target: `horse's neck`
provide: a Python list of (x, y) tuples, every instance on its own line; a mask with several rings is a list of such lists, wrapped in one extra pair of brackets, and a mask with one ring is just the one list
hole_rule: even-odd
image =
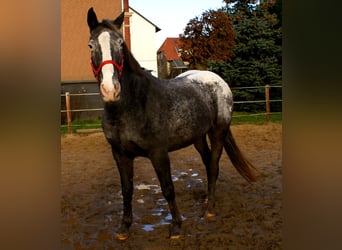
[(129, 71), (129, 74), (137, 74), (141, 75), (143, 73), (140, 65), (136, 59), (134, 57), (130, 51), (125, 43), (123, 44), (124, 54), (124, 71)]
[(145, 105), (148, 92), (154, 86), (158, 88), (158, 80), (151, 76), (147, 72), (143, 70), (138, 62), (134, 57), (125, 44), (124, 45), (124, 64), (121, 86), (122, 95), (121, 96), (122, 100), (118, 103), (117, 107), (120, 107), (120, 109), (125, 109), (125, 107), (130, 107), (136, 105), (137, 107)]
[(142, 69), (139, 63), (134, 57), (127, 47), (125, 43), (124, 45), (124, 60), (123, 78), (124, 82), (122, 87), (126, 87), (129, 88), (129, 92), (131, 93), (135, 91), (136, 90), (140, 92), (144, 89), (149, 88), (149, 86), (155, 82), (152, 76), (149, 76), (147, 72)]
[(145, 96), (149, 88), (150, 88), (151, 82), (148, 78), (145, 72), (142, 72), (144, 71), (138, 73), (134, 72), (131, 72), (127, 71), (129, 72), (125, 72), (122, 79), (123, 79), (121, 85), (124, 97), (125, 98), (127, 98), (127, 100), (131, 100), (134, 102), (138, 99), (142, 99), (141, 97)]

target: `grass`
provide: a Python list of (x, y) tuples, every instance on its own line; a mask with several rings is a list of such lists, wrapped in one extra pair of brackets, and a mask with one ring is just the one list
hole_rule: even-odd
[[(75, 133), (77, 129), (91, 129), (100, 128), (102, 127), (101, 123), (101, 119), (85, 120), (79, 120), (77, 119), (73, 121), (71, 126), (72, 128), (72, 132)], [(61, 125), (61, 133), (64, 134), (68, 133), (68, 129), (67, 125)]]
[[(254, 114), (243, 112), (233, 112), (232, 124), (265, 124), (269, 121), (266, 120), (266, 115), (262, 114)], [(74, 120), (72, 123), (72, 132), (75, 133), (77, 129), (90, 129), (101, 128), (101, 119), (95, 119), (93, 120)], [(280, 113), (270, 114), (270, 120), (269, 122), (281, 123), (282, 121), (282, 114)], [(68, 129), (67, 125), (61, 125), (61, 133), (64, 134), (68, 133)]]
[(245, 112), (233, 112), (232, 123), (233, 124), (246, 124), (244, 123), (253, 124), (264, 124), (270, 122), (281, 123), (282, 121), (282, 115), (283, 114), (279, 113), (270, 114), (270, 119), (268, 122), (265, 114), (253, 114)]

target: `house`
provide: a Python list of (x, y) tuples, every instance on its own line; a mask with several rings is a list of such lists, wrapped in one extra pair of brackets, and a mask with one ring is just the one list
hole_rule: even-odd
[(61, 78), (62, 82), (77, 82), (94, 81), (93, 73), (90, 67), (90, 53), (88, 45), (89, 35), (89, 29), (87, 23), (87, 13), (89, 8), (93, 6), (99, 20), (106, 18), (114, 18), (120, 14), (121, 14), (123, 8), (121, 0), (93, 0), (89, 1), (75, 0), (61, 0)]
[[(72, 94), (93, 93), (99, 93), (97, 84), (90, 66), (90, 51), (88, 46), (89, 34), (89, 28), (87, 24), (87, 13), (89, 8), (93, 7), (100, 22), (103, 18), (113, 19), (125, 11), (124, 23), (122, 27), (122, 32), (127, 45), (142, 67), (148, 70), (157, 77), (156, 34), (160, 29), (134, 9), (129, 7), (129, 0), (89, 0), (85, 1), (79, 0), (61, 0), (61, 95), (68, 91)], [(94, 111), (89, 109), (98, 109), (102, 108), (101, 100), (98, 95), (89, 95), (87, 96), (71, 96), (71, 110), (87, 109), (91, 111), (76, 111), (72, 113), (73, 119), (92, 119), (102, 116), (102, 111)], [(61, 109), (65, 111), (65, 101), (62, 96), (61, 103)], [(66, 120), (62, 111), (62, 123)]]
[(98, 17), (99, 21), (105, 18), (114, 18), (121, 14), (126, 3), (125, 23), (122, 28), (124, 37), (128, 46), (140, 64), (157, 76), (156, 39), (156, 34), (160, 29), (138, 12), (132, 8), (128, 6), (128, 0), (93, 0), (89, 1), (71, 0), (61, 0), (61, 78), (62, 82), (73, 82), (94, 81), (94, 77), (89, 64), (90, 58), (90, 54), (88, 46), (89, 33), (89, 29), (87, 25), (87, 12), (90, 7), (93, 7)]
[(134, 9), (130, 6), (130, 29), (131, 45), (131, 49), (132, 53), (142, 67), (151, 72), (151, 74), (157, 77), (158, 75), (157, 59), (156, 52), (157, 49), (156, 44), (156, 33), (161, 30), (161, 29), (147, 19)]
[(159, 78), (164, 79), (170, 79), (187, 70), (188, 67), (186, 62), (183, 62), (180, 56), (181, 48), (181, 44), (179, 38), (171, 37), (167, 37), (157, 52), (158, 74)]

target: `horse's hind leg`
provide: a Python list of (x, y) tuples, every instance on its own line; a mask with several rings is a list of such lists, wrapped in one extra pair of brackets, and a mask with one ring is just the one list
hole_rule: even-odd
[(126, 157), (127, 156), (117, 154), (113, 151), (113, 155), (116, 161), (118, 169), (120, 174), (121, 184), (123, 199), (123, 215), (121, 225), (117, 233), (116, 234), (116, 238), (120, 240), (126, 240), (129, 236), (129, 228), (132, 223), (132, 207), (133, 181), (133, 159)]
[(170, 167), (170, 163), (167, 151), (161, 150), (156, 151), (150, 154), (150, 159), (158, 177), (163, 194), (168, 203), (172, 217), (172, 221), (170, 227), (170, 238), (175, 239), (179, 238), (180, 234), (182, 220), (176, 204), (175, 197), (174, 186), (172, 181)]
[(215, 204), (215, 196), (216, 182), (218, 177), (219, 171), (219, 161), (222, 153), (223, 147), (222, 135), (218, 130), (214, 130), (209, 133), (209, 135), (211, 146), (211, 151), (210, 162), (208, 166), (206, 166), (207, 173), (208, 179), (208, 199), (207, 210), (205, 214), (206, 217), (210, 217), (215, 215), (213, 211)]
[(200, 154), (203, 162), (207, 169), (208, 168), (209, 168), (210, 163), (211, 153), (206, 140), (206, 134), (203, 135), (203, 136), (194, 143), (194, 145), (196, 149)]
[[(207, 176), (207, 180), (209, 180), (210, 166), (211, 156), (211, 152), (208, 145), (206, 138), (206, 134), (203, 135), (203, 136), (194, 143), (194, 145), (196, 149), (200, 154), (202, 159), (203, 164), (205, 165)], [(208, 202), (208, 196), (205, 201), (205, 204), (209, 203)]]

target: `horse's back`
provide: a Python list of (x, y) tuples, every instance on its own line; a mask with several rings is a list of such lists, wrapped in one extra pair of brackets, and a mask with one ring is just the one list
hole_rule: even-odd
[(187, 71), (182, 73), (178, 75), (175, 79), (179, 78), (183, 78), (183, 77), (205, 83), (216, 82), (220, 83), (218, 84), (225, 83), (227, 86), (229, 90), (229, 87), (227, 83), (217, 74), (213, 72), (205, 70), (189, 70)]
[(180, 80), (186, 84), (190, 84), (194, 85), (197, 90), (201, 92), (205, 92), (209, 93), (212, 99), (212, 102), (216, 104), (216, 116), (219, 122), (226, 123), (226, 124), (230, 123), (233, 103), (232, 93), (227, 83), (218, 75), (210, 71), (194, 70), (189, 70), (177, 76), (174, 80)]

